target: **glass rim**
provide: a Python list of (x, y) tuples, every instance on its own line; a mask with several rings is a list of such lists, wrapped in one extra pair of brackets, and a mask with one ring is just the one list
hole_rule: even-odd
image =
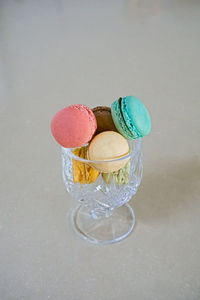
[(76, 155), (72, 152), (74, 149), (81, 148), (88, 145), (88, 143), (82, 146), (83, 147), (70, 148), (66, 148), (61, 146), (62, 152), (66, 152), (66, 150), (71, 157), (71, 158), (82, 162), (87, 164), (88, 163), (94, 163), (98, 164), (103, 163), (109, 163), (121, 161), (129, 159), (136, 154), (139, 150), (141, 146), (142, 140), (142, 138), (137, 138), (139, 139), (129, 140), (128, 141), (129, 143), (134, 142), (136, 143), (136, 145), (135, 149), (134, 149), (127, 154), (118, 158), (112, 159), (103, 160), (97, 161), (85, 159), (80, 157)]

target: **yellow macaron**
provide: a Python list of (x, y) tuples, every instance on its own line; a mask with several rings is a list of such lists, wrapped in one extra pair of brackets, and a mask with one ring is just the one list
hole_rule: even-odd
[[(94, 183), (97, 179), (99, 175), (99, 172), (95, 169), (88, 165), (75, 159), (72, 159), (73, 177), (73, 182), (76, 183), (87, 184)], [(79, 157), (82, 158), (86, 159), (87, 153), (87, 147), (81, 147), (83, 148), (78, 148), (73, 151), (73, 155), (74, 154)]]

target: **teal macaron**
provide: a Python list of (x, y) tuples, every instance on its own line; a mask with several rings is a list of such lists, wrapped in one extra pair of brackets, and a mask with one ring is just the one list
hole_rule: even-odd
[(139, 99), (134, 96), (128, 96), (126, 97), (120, 98), (113, 102), (111, 106), (111, 112), (114, 123), (117, 129), (126, 139), (130, 140), (143, 137), (149, 134), (151, 127), (151, 121), (149, 113), (144, 105)]

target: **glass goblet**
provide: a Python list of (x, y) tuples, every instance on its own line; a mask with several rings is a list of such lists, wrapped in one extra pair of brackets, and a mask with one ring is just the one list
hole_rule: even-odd
[[(129, 154), (118, 159), (102, 161), (93, 161), (81, 158), (73, 153), (74, 149), (64, 148), (62, 146), (62, 163), (63, 179), (67, 190), (72, 197), (80, 203), (78, 207), (73, 210), (72, 217), (72, 224), (73, 228), (77, 234), (86, 240), (98, 244), (106, 244), (118, 242), (128, 236), (134, 228), (135, 222), (135, 218), (133, 210), (127, 202), (135, 195), (141, 182), (143, 166), (142, 165), (142, 139), (135, 139), (137, 140), (128, 141), (130, 150)], [(95, 182), (87, 184), (74, 183), (73, 176), (73, 163), (76, 162), (90, 166), (95, 166), (98, 170), (98, 165), (100, 166), (104, 163), (108, 164), (119, 163), (128, 164), (128, 174), (125, 179), (120, 174), (120, 172), (115, 172), (110, 175), (106, 174), (100, 174)]]

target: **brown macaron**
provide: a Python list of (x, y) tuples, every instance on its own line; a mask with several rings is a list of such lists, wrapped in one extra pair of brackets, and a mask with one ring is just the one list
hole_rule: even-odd
[(105, 131), (113, 131), (118, 132), (113, 121), (111, 113), (111, 108), (109, 107), (103, 106), (99, 106), (92, 109), (92, 110), (96, 118), (97, 122), (97, 127), (96, 134), (98, 134)]

